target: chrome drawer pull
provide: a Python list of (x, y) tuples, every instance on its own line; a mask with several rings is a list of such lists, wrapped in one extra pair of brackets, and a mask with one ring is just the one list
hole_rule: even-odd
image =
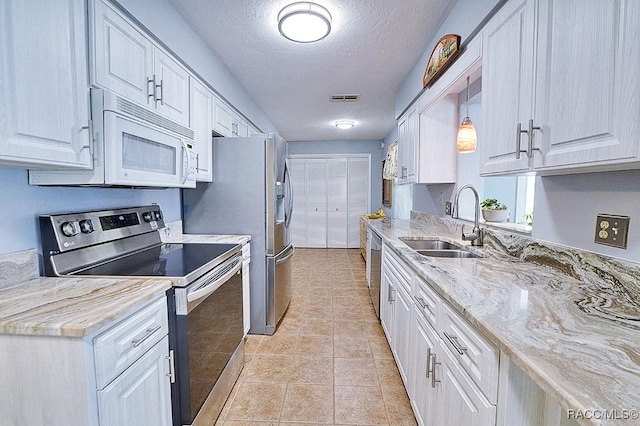
[(415, 298), (418, 303), (422, 309), (426, 309), (428, 305), (427, 304), (424, 300), (423, 298), (419, 297), (416, 296)]
[(169, 364), (169, 373), (165, 374), (170, 378), (170, 383), (175, 383), (175, 363), (174, 352), (175, 351), (171, 350), (169, 352), (169, 356), (166, 356), (165, 359), (168, 360)]
[(460, 344), (457, 337), (455, 336), (450, 336), (447, 332), (443, 332), (444, 335), (454, 347), (456, 350), (460, 355), (464, 355), (464, 353), (468, 351), (468, 349)]
[(431, 366), (431, 350), (430, 346), (427, 350), (427, 354), (426, 373), (426, 378), (429, 378), (431, 373), (432, 373)]
[(146, 334), (141, 338), (139, 339), (135, 339), (131, 341), (133, 347), (137, 347), (142, 344), (145, 340), (149, 339), (153, 334), (162, 328), (161, 325), (158, 325), (154, 328), (149, 328), (146, 330)]
[(437, 383), (440, 383), (441, 381), (436, 379), (436, 369), (435, 371), (436, 366), (442, 364), (436, 362), (436, 354), (432, 354), (431, 357), (431, 364), (432, 368), (431, 369), (432, 373), (431, 378), (431, 382), (432, 388), (435, 388)]

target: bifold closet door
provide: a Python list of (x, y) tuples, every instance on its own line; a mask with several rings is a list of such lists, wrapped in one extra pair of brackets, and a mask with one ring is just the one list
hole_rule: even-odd
[(293, 208), (291, 220), (291, 227), (292, 243), (294, 247), (306, 247), (307, 241), (307, 215), (306, 192), (306, 159), (290, 159), (288, 162), (290, 169), (291, 177), (291, 181), (293, 189)]
[(326, 168), (327, 172), (327, 247), (332, 248), (347, 248), (348, 242), (348, 162), (347, 158), (338, 158), (334, 159), (328, 159)]
[(327, 184), (326, 159), (308, 159), (306, 162), (306, 209), (307, 213), (306, 218), (307, 224), (306, 247), (315, 248), (327, 248)]
[(353, 157), (355, 158), (348, 158), (348, 248), (358, 248), (360, 245), (360, 216), (368, 213), (369, 209), (369, 179), (370, 174), (369, 167), (369, 158)]

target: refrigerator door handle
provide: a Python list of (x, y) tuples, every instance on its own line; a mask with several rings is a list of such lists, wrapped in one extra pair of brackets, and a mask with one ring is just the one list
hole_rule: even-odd
[(292, 245), (291, 250), (291, 251), (289, 254), (282, 258), (277, 260), (276, 262), (276, 266), (285, 262), (295, 254), (295, 249)]
[(288, 206), (287, 210), (285, 213), (285, 227), (288, 228), (290, 224), (292, 215), (293, 205), (293, 189), (288, 164), (288, 159), (285, 159), (284, 174), (284, 180), (287, 182), (288, 192), (287, 202)]

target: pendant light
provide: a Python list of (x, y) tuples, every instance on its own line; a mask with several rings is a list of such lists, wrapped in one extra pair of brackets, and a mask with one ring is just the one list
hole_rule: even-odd
[(457, 137), (457, 149), (458, 153), (468, 153), (475, 152), (477, 144), (477, 133), (473, 124), (469, 116), (468, 108), (469, 104), (469, 77), (467, 77), (467, 84), (466, 93), (467, 97), (466, 102), (466, 114), (460, 126)]

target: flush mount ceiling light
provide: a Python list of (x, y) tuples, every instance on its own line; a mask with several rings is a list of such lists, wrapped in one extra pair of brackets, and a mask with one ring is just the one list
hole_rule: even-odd
[(280, 33), (286, 38), (292, 41), (303, 43), (311, 43), (325, 38), (331, 32), (331, 15), (327, 9), (315, 3), (309, 2), (295, 2), (283, 8), (278, 15), (278, 28)]
[(335, 122), (335, 126), (340, 129), (351, 129), (354, 125), (354, 121), (350, 120), (339, 120)]
[(477, 133), (468, 113), (469, 95), (469, 77), (467, 77), (467, 89), (466, 114), (460, 126), (457, 137), (457, 149), (458, 153), (468, 153), (475, 152), (477, 144)]

